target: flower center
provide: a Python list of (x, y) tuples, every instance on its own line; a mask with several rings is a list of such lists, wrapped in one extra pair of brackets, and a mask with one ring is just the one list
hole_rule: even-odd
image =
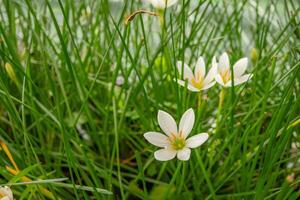
[(191, 83), (195, 88), (200, 89), (202, 88), (203, 83), (202, 79), (198, 80), (194, 78), (192, 78), (191, 81)]
[(227, 69), (221, 72), (221, 76), (223, 80), (224, 83), (227, 83), (231, 78), (231, 74), (230, 69)]
[(198, 72), (195, 76), (195, 77), (191, 79), (191, 83), (195, 88), (200, 89), (203, 87), (203, 77), (201, 73), (202, 72)]
[(171, 136), (169, 138), (172, 148), (176, 150), (180, 150), (184, 148), (186, 146), (186, 142), (184, 138), (182, 137), (181, 132), (177, 135), (173, 134), (171, 134)]

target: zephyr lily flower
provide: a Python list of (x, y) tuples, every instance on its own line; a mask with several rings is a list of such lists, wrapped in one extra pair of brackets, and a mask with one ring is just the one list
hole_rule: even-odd
[[(212, 62), (212, 66), (206, 76), (206, 71), (204, 59), (201, 57), (198, 58), (194, 71), (194, 74), (188, 65), (179, 61), (177, 63), (177, 67), (180, 75), (183, 74), (183, 78), (188, 81), (188, 83), (187, 88), (191, 91), (195, 92), (199, 92), (200, 90), (204, 90), (208, 89), (214, 85), (215, 83), (215, 77), (217, 69), (217, 63), (215, 58), (214, 56)], [(181, 80), (177, 80), (178, 84), (182, 86), (185, 86), (185, 81)], [(182, 65), (183, 67), (183, 73), (182, 70)]]
[(154, 158), (160, 161), (165, 161), (173, 159), (177, 154), (177, 159), (185, 161), (190, 158), (191, 148), (196, 148), (203, 144), (208, 138), (208, 133), (201, 133), (193, 136), (187, 139), (187, 138), (191, 131), (193, 127), (195, 119), (195, 115), (193, 109), (189, 108), (183, 115), (181, 119), (178, 128), (175, 121), (171, 115), (164, 111), (159, 110), (157, 118), (158, 118), (158, 122), (160, 127), (165, 134), (157, 132), (148, 132), (143, 134), (147, 141), (154, 145), (163, 148), (156, 151), (154, 153)]
[(149, 2), (155, 7), (159, 9), (164, 9), (173, 5), (176, 4), (178, 0), (146, 0)]
[(4, 187), (0, 187), (0, 200), (13, 200), (13, 194), (10, 188), (6, 186)]
[[(226, 52), (224, 52), (220, 57), (218, 65), (217, 76), (216, 74), (215, 80), (221, 85), (225, 87), (231, 87), (232, 85), (231, 76), (231, 72), (229, 58)], [(246, 57), (240, 59), (233, 65), (234, 85), (235, 86), (243, 83), (247, 81), (252, 78), (252, 74), (244, 74), (247, 68), (248, 60)]]

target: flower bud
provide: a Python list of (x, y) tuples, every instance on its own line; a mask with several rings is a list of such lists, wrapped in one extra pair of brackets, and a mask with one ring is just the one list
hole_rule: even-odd
[(251, 51), (251, 59), (253, 63), (256, 63), (258, 59), (259, 56), (258, 51), (256, 48), (252, 48)]
[(18, 85), (18, 81), (13, 68), (11, 64), (9, 63), (5, 63), (5, 69), (10, 79), (17, 85)]

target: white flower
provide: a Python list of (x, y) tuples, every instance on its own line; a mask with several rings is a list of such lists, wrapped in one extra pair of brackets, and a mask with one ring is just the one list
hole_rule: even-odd
[(154, 145), (163, 148), (154, 152), (154, 158), (160, 161), (165, 161), (173, 159), (177, 154), (177, 158), (184, 161), (190, 159), (191, 148), (196, 148), (203, 144), (208, 138), (208, 133), (201, 133), (193, 136), (187, 139), (187, 137), (191, 131), (193, 127), (195, 119), (195, 115), (193, 109), (189, 108), (183, 115), (181, 119), (179, 125), (179, 129), (176, 123), (172, 116), (166, 112), (159, 110), (158, 115), (158, 122), (160, 127), (166, 135), (158, 132), (148, 132), (143, 135), (147, 141)]
[[(231, 87), (232, 85), (230, 64), (228, 56), (226, 52), (224, 52), (220, 57), (218, 65), (217, 76), (216, 74), (215, 80), (221, 85), (225, 87)], [(248, 60), (246, 57), (238, 60), (233, 66), (234, 86), (241, 84), (247, 81), (252, 78), (252, 74), (244, 74), (247, 68)]]
[(146, 0), (149, 2), (155, 7), (159, 9), (164, 9), (173, 5), (176, 4), (178, 0)]
[(117, 75), (116, 82), (115, 81), (116, 85), (120, 86), (124, 84), (125, 80), (125, 78), (121, 75), (119, 75), (118, 77)]
[(80, 23), (84, 25), (88, 25), (92, 14), (91, 9), (88, 5), (85, 10), (84, 8), (81, 12), (80, 18), (79, 19)]
[(0, 187), (0, 200), (13, 200), (13, 194), (10, 188), (6, 186), (4, 187)]
[[(211, 87), (215, 84), (215, 77), (217, 70), (217, 63), (215, 58), (214, 56), (212, 62), (212, 66), (206, 76), (206, 71), (204, 59), (201, 57), (198, 58), (194, 71), (194, 74), (188, 65), (180, 61), (177, 62), (177, 67), (180, 75), (183, 74), (183, 78), (188, 81), (188, 83), (187, 88), (191, 91), (195, 92), (199, 92), (201, 90), (205, 90)], [(181, 80), (177, 80), (178, 84), (185, 86), (185, 81)], [(182, 73), (182, 69), (183, 67), (183, 71)]]

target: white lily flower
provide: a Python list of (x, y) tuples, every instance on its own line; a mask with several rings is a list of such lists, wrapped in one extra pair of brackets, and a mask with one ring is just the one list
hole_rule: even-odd
[[(231, 76), (231, 72), (229, 58), (226, 52), (224, 52), (220, 57), (218, 65), (217, 76), (216, 74), (215, 80), (221, 85), (225, 87), (231, 87), (232, 85)], [(244, 83), (252, 78), (252, 74), (244, 74), (247, 68), (248, 61), (247, 57), (239, 59), (233, 66), (234, 84), (234, 86)]]
[(13, 200), (13, 194), (10, 188), (6, 186), (4, 187), (0, 187), (0, 200)]
[[(211, 87), (215, 84), (215, 78), (217, 70), (217, 64), (216, 59), (214, 56), (212, 62), (212, 66), (208, 73), (206, 75), (206, 70), (205, 63), (203, 57), (199, 57), (198, 59), (193, 73), (190, 67), (186, 64), (180, 61), (177, 62), (177, 68), (179, 72), (180, 76), (181, 75), (183, 74), (183, 78), (188, 81), (188, 83), (187, 88), (191, 91), (195, 92), (199, 92), (201, 90), (205, 90), (210, 88)], [(178, 84), (182, 86), (185, 86), (185, 81), (183, 80), (177, 80)], [(183, 71), (182, 73), (182, 69), (183, 67)]]
[(164, 9), (173, 5), (176, 4), (178, 0), (146, 0), (149, 2), (155, 7), (159, 9)]
[(196, 148), (203, 144), (208, 138), (208, 133), (201, 133), (193, 136), (187, 139), (187, 137), (190, 133), (193, 127), (195, 119), (195, 115), (193, 109), (189, 108), (182, 116), (178, 128), (174, 119), (171, 115), (164, 111), (159, 110), (157, 118), (158, 118), (158, 122), (160, 127), (165, 134), (157, 132), (148, 132), (144, 134), (145, 139), (149, 142), (154, 145), (163, 148), (154, 152), (154, 158), (160, 161), (165, 161), (173, 159), (177, 154), (177, 159), (185, 161), (190, 158), (191, 148)]

